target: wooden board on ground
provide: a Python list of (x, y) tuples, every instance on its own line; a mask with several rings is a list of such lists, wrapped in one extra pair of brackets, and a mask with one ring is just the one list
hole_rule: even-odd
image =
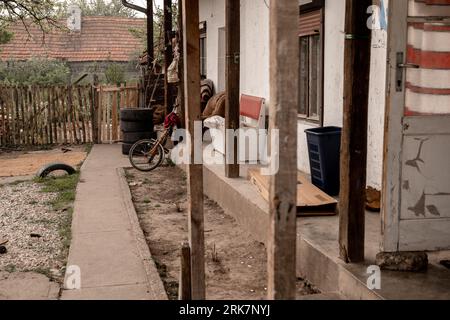
[[(298, 215), (303, 216), (316, 216), (335, 215), (336, 213), (337, 200), (328, 195), (308, 181), (308, 177), (300, 173), (298, 174), (297, 197), (297, 207)], [(259, 169), (248, 169), (248, 178), (265, 200), (269, 202), (269, 176), (262, 176)]]

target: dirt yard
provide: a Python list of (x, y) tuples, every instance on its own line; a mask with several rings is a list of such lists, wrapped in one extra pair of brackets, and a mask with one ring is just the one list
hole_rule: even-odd
[(13, 177), (34, 175), (45, 164), (56, 162), (62, 162), (75, 167), (79, 165), (87, 156), (87, 151), (85, 146), (71, 146), (66, 148), (71, 151), (65, 150), (66, 152), (60, 148), (50, 150), (32, 151), (24, 151), (2, 152), (0, 149), (0, 177)]
[[(186, 174), (177, 167), (161, 167), (150, 173), (144, 173), (133, 170), (127, 170), (127, 175), (136, 209), (149, 246), (163, 280), (170, 299), (177, 299), (178, 283), (180, 268), (180, 261), (179, 254), (182, 242), (187, 240), (188, 233), (186, 202)], [(207, 273), (207, 299), (218, 300), (232, 299), (243, 300), (258, 300), (265, 299), (267, 294), (266, 253), (264, 245), (256, 241), (245, 231), (213, 201), (206, 199), (205, 204), (205, 230)], [(319, 292), (300, 278), (297, 282), (298, 295), (307, 295)]]

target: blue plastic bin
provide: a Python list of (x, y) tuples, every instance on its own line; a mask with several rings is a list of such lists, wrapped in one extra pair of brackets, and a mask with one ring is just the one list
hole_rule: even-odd
[(338, 127), (323, 127), (306, 130), (311, 172), (312, 183), (330, 196), (335, 196), (339, 194), (340, 184), (340, 157), (341, 135), (342, 129)]

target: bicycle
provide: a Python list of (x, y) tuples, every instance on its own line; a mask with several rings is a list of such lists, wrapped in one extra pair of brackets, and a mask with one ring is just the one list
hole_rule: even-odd
[(166, 116), (164, 123), (164, 129), (159, 139), (146, 139), (136, 142), (131, 148), (129, 154), (129, 159), (132, 166), (136, 169), (143, 172), (149, 172), (154, 170), (160, 166), (170, 151), (165, 147), (168, 138), (172, 136), (173, 130), (177, 127), (179, 127), (181, 122), (177, 114), (177, 107), (170, 114)]

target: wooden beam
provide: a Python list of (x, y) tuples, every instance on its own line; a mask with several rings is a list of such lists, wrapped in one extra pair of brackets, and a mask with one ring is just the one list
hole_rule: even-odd
[(189, 204), (188, 208), (189, 220), (189, 238), (191, 250), (192, 300), (201, 300), (205, 299), (205, 263), (204, 256), (205, 252), (204, 243), (203, 184), (203, 166), (200, 164), (195, 164), (195, 141), (194, 133), (195, 122), (201, 122), (200, 85), (200, 63), (199, 0), (183, 0), (183, 16), (184, 68), (185, 99), (186, 117), (186, 125), (187, 131), (190, 135), (190, 163), (187, 167), (188, 177), (188, 200)]
[(148, 62), (148, 69), (152, 70), (152, 64), (154, 61), (155, 56), (154, 53), (154, 28), (153, 21), (154, 23), (153, 10), (153, 0), (147, 0), (147, 40)]
[(99, 144), (100, 142), (99, 131), (99, 122), (98, 111), (100, 108), (100, 95), (98, 91), (99, 81), (97, 74), (93, 74), (93, 84), (91, 89), (92, 91), (91, 117), (92, 133), (92, 139), (94, 144)]
[(174, 104), (172, 90), (172, 85), (168, 83), (168, 69), (173, 59), (172, 36), (173, 19), (172, 14), (172, 0), (164, 0), (164, 10), (163, 8), (164, 16), (164, 38), (165, 44), (164, 57), (165, 65), (164, 94), (165, 106), (168, 114), (171, 112)]
[(299, 54), (298, 35), (298, 2), (290, 0), (279, 0), (270, 2), (270, 124), (271, 134), (274, 134), (274, 130), (279, 130), (279, 138), (278, 142), (279, 152), (274, 154), (274, 146), (272, 146), (272, 161), (279, 161), (279, 171), (270, 178), (270, 232), (268, 240), (268, 299), (296, 299), (296, 218), (297, 210), (296, 206), (297, 196), (297, 117), (298, 95), (294, 94), (298, 91)]
[(181, 119), (185, 119), (185, 105), (184, 82), (184, 61), (183, 28), (183, 15), (182, 0), (178, 0), (178, 35), (179, 55), (180, 53), (178, 68), (180, 81), (178, 85), (178, 93), (177, 97), (179, 105), (179, 111)]
[[(225, 115), (226, 129), (238, 130), (240, 126), (240, 53), (240, 0), (226, 0), (226, 87), (226, 102)], [(226, 154), (233, 153), (233, 157), (227, 157), (227, 162), (225, 166), (226, 177), (231, 178), (239, 178), (238, 147), (237, 140), (233, 134), (234, 143), (233, 144), (233, 150), (227, 150), (228, 146), (228, 141), (226, 144)]]
[(340, 256), (344, 261), (354, 263), (364, 261), (365, 212), (366, 171), (367, 157), (367, 125), (371, 44), (371, 31), (367, 26), (367, 8), (372, 4), (372, 0), (346, 0), (345, 35), (344, 94), (343, 127), (341, 149), (341, 164), (340, 203), (339, 207), (340, 217), (340, 229), (339, 236)]
[(189, 243), (183, 243), (182, 246), (180, 258), (181, 260), (180, 278), (179, 295), (179, 300), (187, 301), (191, 299), (191, 291), (192, 293), (191, 284), (191, 252), (190, 248)]

